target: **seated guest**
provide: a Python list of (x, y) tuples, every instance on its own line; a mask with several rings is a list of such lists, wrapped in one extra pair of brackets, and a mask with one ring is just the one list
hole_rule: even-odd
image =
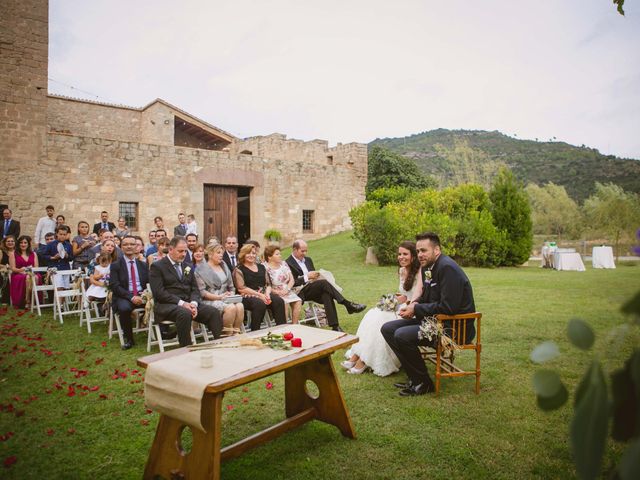
[(225, 250), (223, 259), (230, 271), (233, 271), (237, 264), (237, 260), (238, 242), (236, 236), (228, 236), (225, 241), (225, 245), (224, 246)]
[(86, 291), (86, 296), (89, 301), (96, 301), (103, 303), (107, 296), (107, 288), (110, 283), (110, 267), (112, 258), (109, 253), (103, 252), (97, 257), (95, 266), (93, 272), (89, 277), (90, 286)]
[(113, 232), (115, 236), (120, 238), (121, 239), (125, 236), (130, 235), (130, 229), (127, 227), (125, 218), (123, 217), (119, 217), (117, 222), (117, 226), (115, 228)]
[[(48, 244), (44, 250), (43, 257), (48, 263), (48, 266), (61, 271), (71, 269), (70, 262), (73, 258), (72, 247), (69, 238), (71, 230), (67, 225), (56, 226), (55, 236), (55, 240)], [(57, 289), (70, 288), (70, 280), (69, 276), (63, 276), (53, 275), (54, 282)]]
[(223, 248), (220, 244), (212, 247), (207, 247), (208, 261), (197, 265), (196, 272), (196, 280), (204, 303), (212, 306), (220, 311), (223, 317), (223, 334), (231, 335), (241, 331), (244, 315), (244, 307), (241, 302), (235, 303), (227, 303), (223, 300), (235, 294), (231, 272), (222, 260)]
[[(27, 236), (22, 236), (18, 238), (17, 245), (14, 254), (9, 257), (9, 264), (12, 271), (10, 288), (12, 305), (17, 309), (25, 306), (29, 307), (30, 299), (25, 298), (27, 290), (27, 282), (31, 281), (27, 275), (27, 268), (31, 268), (38, 267), (38, 262), (37, 255), (31, 250), (31, 238)], [(41, 278), (39, 274), (35, 274), (37, 284), (41, 284)]]
[(14, 236), (14, 238), (18, 238), (20, 235), (20, 222), (13, 219), (12, 216), (12, 212), (8, 207), (3, 210), (3, 227), (0, 233), (2, 239), (10, 235)]
[(36, 252), (38, 259), (39, 265), (42, 267), (49, 267), (49, 262), (45, 259), (43, 255), (47, 245), (55, 240), (55, 234), (52, 232), (48, 232), (44, 237), (44, 245), (39, 245)]
[(60, 214), (56, 216), (56, 226), (64, 225), (66, 224), (66, 220), (64, 215)]
[[(114, 242), (114, 235), (111, 231), (104, 229), (100, 229), (99, 234), (100, 242), (93, 247), (89, 251), (89, 255), (91, 259), (95, 259), (100, 252), (101, 254), (103, 244), (108, 241)], [(116, 255), (121, 255), (122, 253), (119, 247), (114, 243), (116, 252)]]
[[(387, 343), (400, 361), (408, 376), (408, 381), (395, 384), (400, 389), (400, 396), (413, 396), (433, 392), (435, 388), (419, 350), (419, 345), (435, 346), (437, 339), (421, 339), (419, 335), (420, 325), (425, 317), (440, 314), (451, 315), (476, 312), (471, 284), (465, 273), (455, 261), (441, 252), (440, 239), (435, 233), (427, 232), (416, 236), (416, 247), (422, 270), (420, 278), (425, 279), (420, 297), (411, 301), (409, 305), (400, 309), (399, 313), (402, 319), (388, 322), (382, 326), (381, 332)], [(474, 319), (466, 320), (466, 334), (465, 343), (471, 342), (475, 335)], [(445, 323), (445, 333), (447, 328)]]
[(217, 236), (211, 236), (208, 238), (207, 245), (207, 246), (211, 246), (215, 245), (220, 244), (220, 242)]
[(121, 238), (115, 235), (114, 235), (113, 239), (114, 243), (115, 241), (116, 247), (120, 248), (121, 242)]
[(122, 240), (123, 255), (111, 265), (110, 283), (113, 294), (112, 302), (114, 310), (118, 312), (125, 342), (122, 348), (126, 350), (131, 348), (135, 344), (133, 334), (133, 325), (131, 315), (133, 310), (144, 306), (142, 294), (150, 280), (149, 270), (147, 264), (137, 258), (136, 249), (136, 239), (132, 236), (125, 236)]
[(90, 249), (95, 246), (96, 242), (90, 235), (89, 231), (90, 225), (85, 221), (80, 221), (77, 226), (77, 236), (72, 239), (72, 246), (74, 258), (74, 266), (86, 269), (90, 261), (91, 261), (89, 248)]
[(187, 217), (187, 234), (192, 233), (197, 235), (197, 224), (195, 220), (195, 216), (193, 214), (189, 214)]
[(114, 239), (106, 239), (103, 244), (98, 244), (100, 251), (96, 255), (96, 257), (92, 259), (87, 267), (86, 271), (89, 275), (93, 274), (95, 268), (97, 264), (97, 259), (101, 254), (105, 253), (109, 255), (111, 259), (110, 263), (115, 262), (119, 255), (117, 253), (117, 248), (115, 244)]
[(155, 230), (151, 230), (148, 235), (149, 244), (145, 247), (144, 253), (145, 257), (147, 256), (148, 252), (148, 251), (151, 247), (155, 246), (156, 240), (156, 232)]
[(155, 262), (165, 257), (169, 250), (169, 239), (165, 237), (161, 237), (156, 243), (155, 247), (158, 249), (155, 253), (151, 253), (147, 258), (147, 262), (149, 266), (150, 265)]
[(8, 281), (10, 273), (10, 258), (15, 255), (16, 245), (15, 238), (11, 235), (10, 235), (3, 238), (0, 242), (0, 265), (5, 265), (8, 271), (6, 280), (0, 280), (3, 282), (0, 286), (2, 289), (2, 296), (1, 300), (2, 304), (9, 304), (10, 295)]
[(161, 239), (162, 238), (168, 238), (165, 230), (160, 228), (156, 230), (156, 244), (147, 249), (146, 256), (148, 257), (158, 251), (157, 241)]
[(298, 323), (301, 309), (302, 302), (299, 296), (292, 291), (295, 281), (288, 265), (283, 261), (280, 247), (273, 245), (268, 245), (264, 251), (264, 263), (269, 277), (273, 292), (281, 297), (285, 303), (291, 305), (292, 324)]
[(195, 268), (206, 262), (205, 255), (205, 246), (201, 244), (196, 244), (193, 250), (192, 255), (192, 262)]
[(198, 236), (195, 234), (187, 234), (185, 237), (187, 243), (188, 249), (187, 254), (186, 261), (193, 263), (193, 258), (194, 249), (198, 243)]
[(102, 210), (101, 214), (101, 218), (100, 222), (95, 223), (93, 227), (93, 233), (99, 234), (100, 230), (107, 230), (112, 233), (115, 229), (114, 223), (108, 220), (108, 212)]
[(180, 346), (186, 346), (191, 344), (191, 321), (194, 320), (207, 326), (216, 338), (220, 337), (222, 329), (222, 323), (221, 316), (218, 310), (208, 305), (201, 304), (201, 299), (192, 265), (184, 262), (187, 249), (187, 245), (184, 237), (178, 236), (172, 239), (169, 244), (169, 252), (167, 256), (151, 265), (149, 276), (151, 288), (154, 299), (154, 313), (157, 321), (170, 320), (176, 323)]
[(36, 247), (46, 246), (45, 235), (49, 233), (49, 232), (53, 233), (57, 225), (55, 219), (53, 218), (54, 214), (54, 207), (51, 205), (46, 205), (46, 216), (42, 217), (38, 220), (33, 240), (35, 243)]
[(295, 278), (295, 286), (303, 287), (297, 292), (302, 301), (310, 300), (324, 305), (327, 321), (330, 327), (336, 331), (343, 331), (339, 325), (337, 312), (334, 301), (344, 306), (349, 314), (357, 313), (363, 311), (366, 307), (366, 305), (355, 303), (348, 300), (327, 280), (320, 278), (320, 274), (316, 271), (312, 259), (307, 256), (308, 246), (304, 240), (299, 239), (294, 241), (292, 253), (286, 260)]
[(245, 310), (251, 311), (251, 331), (259, 330), (267, 308), (269, 308), (275, 318), (276, 324), (286, 324), (285, 305), (281, 297), (271, 292), (271, 288), (265, 266), (256, 262), (256, 247), (251, 244), (245, 244), (240, 251), (238, 265), (233, 272), (234, 283), (239, 294), (243, 295), (243, 303)]
[(261, 249), (260, 243), (256, 240), (251, 239), (247, 239), (245, 243), (245, 245), (252, 245), (255, 247), (256, 259), (256, 263), (261, 263), (262, 261), (260, 254), (260, 247)]

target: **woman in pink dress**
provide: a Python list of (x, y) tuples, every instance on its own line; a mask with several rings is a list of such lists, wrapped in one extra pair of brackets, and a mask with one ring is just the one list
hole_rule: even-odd
[[(30, 298), (26, 300), (25, 296), (27, 289), (27, 282), (31, 280), (27, 274), (27, 268), (38, 267), (38, 262), (37, 255), (31, 249), (31, 237), (22, 235), (18, 239), (15, 253), (10, 259), (10, 265), (12, 272), (11, 277), (10, 294), (13, 306), (16, 308), (22, 308), (30, 302)], [(36, 273), (36, 279), (37, 285), (41, 283), (40, 275)]]

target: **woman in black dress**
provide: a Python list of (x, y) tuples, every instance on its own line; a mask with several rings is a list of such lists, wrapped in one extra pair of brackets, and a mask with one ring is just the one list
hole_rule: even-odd
[(233, 273), (234, 282), (237, 290), (243, 297), (243, 303), (245, 310), (251, 311), (251, 331), (259, 330), (267, 308), (270, 310), (277, 324), (286, 324), (285, 307), (284, 302), (280, 296), (271, 293), (271, 288), (265, 266), (256, 262), (257, 257), (255, 246), (248, 244), (243, 246), (238, 255), (238, 264)]

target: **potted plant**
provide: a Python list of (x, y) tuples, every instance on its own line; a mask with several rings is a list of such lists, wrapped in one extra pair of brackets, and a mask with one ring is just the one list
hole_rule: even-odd
[(267, 229), (264, 234), (264, 238), (271, 243), (276, 243), (281, 241), (282, 237), (282, 235), (278, 230), (274, 229)]

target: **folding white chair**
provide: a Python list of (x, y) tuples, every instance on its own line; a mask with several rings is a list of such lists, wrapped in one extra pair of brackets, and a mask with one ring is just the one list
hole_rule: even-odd
[[(121, 326), (119, 313), (114, 311), (113, 306), (110, 310), (108, 335), (110, 340), (112, 338), (115, 325), (115, 331), (117, 332), (121, 346), (125, 343), (123, 331)], [(141, 324), (145, 314), (145, 310), (144, 306), (139, 308), (135, 308), (132, 312), (132, 319), (136, 321), (133, 327), (133, 333), (146, 332), (148, 331), (149, 327)]]
[(100, 312), (100, 303), (94, 300), (92, 302), (87, 296), (85, 282), (83, 281), (81, 285), (83, 304), (83, 313), (80, 317), (80, 328), (85, 322), (87, 326), (88, 333), (92, 333), (91, 326), (92, 323), (101, 322), (107, 322), (111, 320), (108, 314)]
[[(52, 282), (49, 284), (45, 284), (45, 279), (48, 268), (46, 267), (37, 267), (33, 269), (34, 274), (32, 277), (31, 309), (31, 312), (37, 309), (37, 315), (42, 316), (41, 309), (47, 307), (55, 307), (53, 295), (55, 288)], [(36, 279), (36, 274), (40, 272), (42, 279), (42, 284), (38, 286)], [(51, 294), (51, 303), (47, 303), (46, 297)], [(40, 302), (40, 295), (37, 294), (42, 292), (43, 303)]]
[[(299, 323), (303, 324), (304, 323), (309, 323), (313, 322), (316, 327), (320, 328), (321, 324), (319, 318), (319, 308), (315, 302), (307, 300), (303, 305), (301, 310), (305, 318), (300, 319)], [(305, 308), (305, 304), (308, 304), (308, 308), (309, 309)]]
[[(271, 313), (269, 309), (267, 309), (264, 316), (259, 329), (271, 328), (275, 326), (275, 322), (272, 317)], [(252, 313), (250, 310), (245, 310), (245, 322), (244, 327), (245, 331), (251, 331), (251, 327)]]
[(82, 273), (79, 268), (74, 270), (66, 270), (58, 271), (53, 274), (52, 283), (55, 285), (64, 283), (64, 277), (68, 277), (71, 288), (67, 289), (54, 288), (54, 319), (57, 315), (61, 324), (65, 322), (63, 318), (66, 315), (76, 315), (83, 316), (82, 289), (75, 286), (73, 280)]

